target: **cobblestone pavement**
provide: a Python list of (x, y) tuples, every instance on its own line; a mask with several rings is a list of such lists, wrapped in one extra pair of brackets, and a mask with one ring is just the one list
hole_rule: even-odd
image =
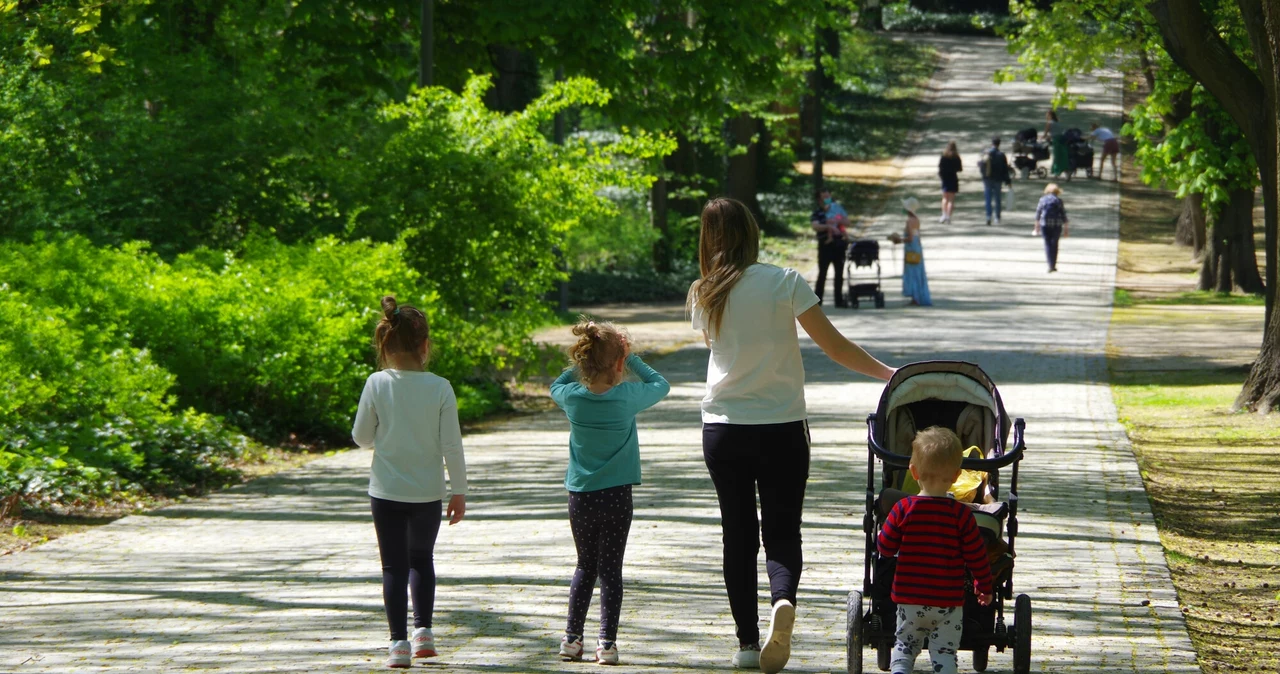
[[(928, 358), (961, 358), (981, 363), (1000, 385), (1011, 414), (1027, 418), (1029, 451), (1023, 466), (1023, 516), (1015, 588), (1034, 597), (1036, 672), (1199, 672), (1166, 568), (1139, 474), (1105, 385), (1104, 350), (1114, 275), (1118, 191), (1114, 184), (1079, 180), (1066, 187), (1073, 235), (1062, 243), (1061, 273), (1046, 275), (1040, 242), (1029, 235), (1038, 183), (1018, 184), (1017, 203), (998, 228), (983, 224), (974, 155), (991, 135), (1040, 124), (1051, 91), (1045, 86), (989, 84), (991, 72), (1010, 61), (1001, 42), (992, 40), (938, 40), (949, 57), (919, 150), (904, 160), (903, 190), (934, 204), (936, 155), (948, 138), (959, 140), (967, 164), (956, 224), (938, 226), (925, 211), (924, 251), (936, 307), (905, 307), (891, 261), (885, 254), (889, 308), (833, 312), (840, 329), (892, 364)], [(308, 671), (355, 672), (380, 667), (386, 641), (375, 544), (364, 491), (368, 453), (353, 451), (204, 499), (141, 515), (0, 560), (0, 672)], [(520, 418), (466, 437), (474, 489), (466, 522), (443, 530), (437, 550), (440, 585), (435, 624), (442, 657), (426, 667), (454, 672), (562, 672), (595, 665), (558, 663), (554, 657), (574, 558), (562, 482), (568, 424), (551, 413)], [(718, 512), (700, 452), (698, 413), (706, 355), (702, 347), (688, 347), (656, 363), (675, 384), (669, 399), (641, 418), (645, 484), (637, 489), (620, 642), (625, 671), (727, 671), (734, 634), (719, 571)], [(805, 354), (814, 447), (804, 532), (807, 560), (790, 672), (843, 672), (843, 599), (861, 578), (860, 489), (866, 457), (864, 417), (873, 409), (881, 387), (833, 367), (810, 343)], [(1063, 120), (1074, 126), (1098, 118), (1114, 128), (1119, 122), (1119, 94), (1094, 82), (1083, 89), (1089, 100)], [(992, 653), (990, 671), (1010, 671), (1011, 655)], [(880, 237), (901, 225), (899, 214), (876, 224)]]

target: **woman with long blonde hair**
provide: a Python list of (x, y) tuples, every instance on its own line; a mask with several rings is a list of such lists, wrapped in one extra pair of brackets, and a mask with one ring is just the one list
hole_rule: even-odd
[[(702, 210), (699, 249), (700, 277), (690, 288), (687, 303), (694, 329), (701, 330), (710, 351), (706, 393), (702, 402), (704, 460), (716, 489), (722, 517), (724, 576), (740, 648), (733, 658), (733, 666), (778, 673), (789, 659), (797, 589), (802, 566), (801, 515), (809, 465), (809, 438), (804, 392), (804, 374), (796, 322), (831, 359), (849, 369), (884, 381), (894, 371), (842, 336), (823, 313), (816, 294), (796, 271), (758, 262), (759, 229), (747, 207), (734, 199), (719, 198), (709, 201)], [(758, 619), (756, 557), (763, 537), (772, 605), (770, 633), (761, 649)], [(760, 502), (759, 517), (756, 508), (757, 489)]]

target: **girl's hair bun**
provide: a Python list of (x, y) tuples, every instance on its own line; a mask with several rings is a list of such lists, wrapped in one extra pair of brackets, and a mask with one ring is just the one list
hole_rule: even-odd
[(389, 321), (399, 314), (398, 304), (394, 296), (390, 295), (387, 295), (382, 298), (381, 303), (385, 318)]
[(569, 350), (570, 360), (585, 381), (590, 381), (611, 368), (619, 358), (626, 354), (629, 342), (625, 330), (611, 323), (592, 320), (580, 315), (579, 322), (572, 328), (572, 334), (580, 339)]

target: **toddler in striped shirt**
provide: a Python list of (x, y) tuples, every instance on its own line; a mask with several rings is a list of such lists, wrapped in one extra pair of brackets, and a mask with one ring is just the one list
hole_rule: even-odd
[(909, 470), (920, 486), (920, 494), (901, 499), (890, 511), (876, 541), (881, 557), (898, 557), (890, 596), (897, 605), (896, 642), (891, 662), (892, 674), (909, 674), (927, 638), (934, 673), (957, 674), (956, 654), (962, 634), (966, 568), (973, 577), (978, 604), (988, 605), (992, 598), (992, 580), (984, 545), (971, 510), (948, 495), (948, 490), (960, 475), (963, 451), (957, 435), (947, 428), (935, 426), (918, 433), (912, 442), (912, 455)]

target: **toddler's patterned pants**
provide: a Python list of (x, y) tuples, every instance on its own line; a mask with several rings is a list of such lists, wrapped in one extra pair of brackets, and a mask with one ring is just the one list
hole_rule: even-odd
[(933, 670), (934, 674), (957, 674), (956, 654), (962, 634), (963, 607), (938, 607), (900, 604), (897, 608), (896, 642), (891, 662), (892, 674), (908, 674), (913, 671), (915, 661), (927, 638)]

